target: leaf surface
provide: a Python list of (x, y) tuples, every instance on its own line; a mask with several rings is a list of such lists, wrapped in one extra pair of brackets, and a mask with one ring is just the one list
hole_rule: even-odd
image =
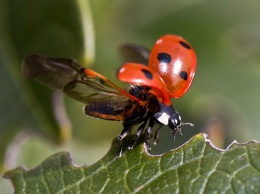
[[(69, 153), (64, 152), (58, 153), (45, 160), (42, 164), (33, 169), (29, 170), (23, 167), (19, 167), (6, 173), (5, 177), (11, 179), (16, 193), (111, 193), (153, 193), (157, 192), (166, 193), (210, 193), (214, 192), (225, 193), (258, 193), (260, 190), (260, 165), (259, 161), (260, 157), (260, 144), (256, 142), (251, 142), (244, 144), (239, 144), (235, 142), (226, 150), (221, 150), (214, 148), (204, 134), (198, 134), (183, 146), (162, 155), (154, 156), (147, 154), (142, 143), (139, 143), (133, 150), (124, 152), (121, 158), (116, 161), (115, 157), (118, 147), (116, 140), (114, 141), (110, 150), (106, 156), (96, 163), (89, 166), (78, 166), (74, 164)], [(128, 137), (127, 141), (132, 141)]]

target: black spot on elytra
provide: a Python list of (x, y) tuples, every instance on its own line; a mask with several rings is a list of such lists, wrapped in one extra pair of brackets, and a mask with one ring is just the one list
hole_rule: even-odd
[(185, 48), (189, 50), (191, 49), (191, 46), (187, 43), (183, 41), (179, 41), (180, 44)]
[(170, 55), (167, 53), (158, 53), (157, 57), (160, 62), (165, 63), (170, 63), (172, 59)]
[(153, 76), (151, 72), (145, 69), (142, 69), (142, 71), (146, 77), (147, 78), (150, 80), (154, 79), (153, 78)]
[(187, 80), (188, 76), (186, 71), (181, 71), (180, 74), (179, 74), (182, 79)]

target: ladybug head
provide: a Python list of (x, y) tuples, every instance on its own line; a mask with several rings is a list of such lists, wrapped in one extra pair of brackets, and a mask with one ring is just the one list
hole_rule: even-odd
[(181, 117), (179, 113), (177, 112), (174, 113), (174, 114), (170, 116), (168, 126), (175, 131), (180, 131), (182, 124)]

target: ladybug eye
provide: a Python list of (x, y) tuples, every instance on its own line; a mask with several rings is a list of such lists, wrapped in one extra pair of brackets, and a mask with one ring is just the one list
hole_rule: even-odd
[(143, 72), (147, 79), (148, 78), (150, 80), (154, 79), (153, 78), (153, 76), (151, 72), (145, 69), (140, 70)]
[(186, 71), (181, 71), (180, 74), (179, 74), (182, 79), (187, 80), (188, 76)]
[(180, 44), (185, 48), (189, 50), (191, 49), (190, 45), (183, 41), (179, 41)]
[(170, 63), (172, 59), (170, 55), (166, 53), (158, 53), (157, 57), (160, 62), (165, 63)]
[(180, 120), (175, 119), (174, 121), (176, 126), (179, 126), (180, 124)]

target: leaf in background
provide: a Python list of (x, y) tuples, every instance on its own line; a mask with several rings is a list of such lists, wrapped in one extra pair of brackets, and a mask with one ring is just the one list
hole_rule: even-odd
[[(33, 81), (26, 80), (21, 73), (21, 62), (24, 57), (33, 53), (41, 53), (52, 56), (64, 56), (76, 59), (89, 62), (93, 61), (94, 53), (94, 37), (91, 16), (90, 12), (81, 14), (80, 11), (90, 11), (88, 5), (88, 1), (80, 2), (81, 10), (77, 1), (65, 1), (61, 0), (53, 1), (49, 0), (41, 1), (26, 0), (22, 1), (17, 0), (11, 1), (5, 0), (1, 0), (0, 13), (0, 86), (1, 90), (0, 103), (0, 173), (5, 168), (10, 168), (10, 163), (3, 166), (4, 158), (6, 154), (6, 149), (14, 137), (23, 129), (29, 129), (29, 134), (41, 134), (55, 142), (61, 143), (68, 140), (70, 136), (70, 125), (66, 118), (61, 97), (45, 87), (38, 84)], [(88, 37), (91, 39), (87, 49), (85, 48), (88, 41)], [(90, 56), (84, 53), (85, 50), (90, 51)], [(88, 29), (84, 28), (87, 24)], [(82, 37), (86, 34), (86, 38)]]
[[(40, 165), (34, 169), (28, 170), (23, 167), (19, 167), (6, 173), (5, 177), (11, 179), (16, 193), (72, 193), (153, 193), (157, 192), (164, 193), (211, 193), (215, 192), (226, 193), (258, 193), (260, 190), (260, 166), (259, 162), (260, 156), (260, 144), (256, 142), (251, 142), (244, 144), (232, 143), (229, 148), (225, 150), (215, 149), (207, 138), (205, 134), (198, 134), (183, 146), (162, 155), (156, 156), (146, 155), (143, 144), (139, 143), (133, 150), (125, 152), (122, 157), (117, 160), (114, 159), (118, 149), (117, 141), (115, 140), (108, 154), (100, 161), (90, 166), (76, 166), (68, 153), (62, 152), (54, 155), (47, 159)], [(127, 141), (131, 141), (130, 137)]]

